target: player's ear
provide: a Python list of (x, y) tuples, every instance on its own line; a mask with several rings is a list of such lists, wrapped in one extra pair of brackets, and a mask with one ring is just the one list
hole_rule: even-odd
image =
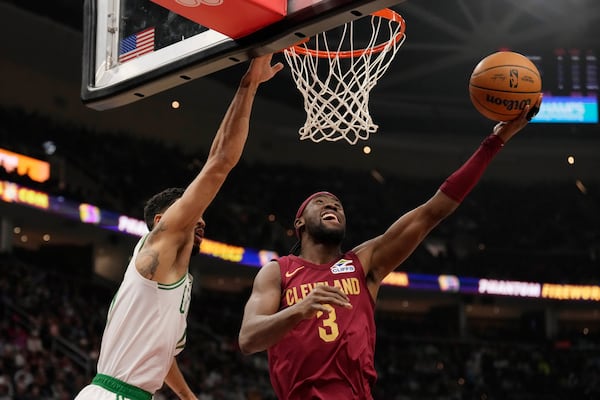
[(304, 222), (303, 218), (299, 217), (301, 218), (297, 218), (294, 222), (294, 226), (296, 230), (304, 226)]
[(153, 226), (152, 226), (153, 228), (157, 225), (160, 220), (162, 216), (162, 215), (160, 212), (159, 214), (155, 214), (153, 221)]

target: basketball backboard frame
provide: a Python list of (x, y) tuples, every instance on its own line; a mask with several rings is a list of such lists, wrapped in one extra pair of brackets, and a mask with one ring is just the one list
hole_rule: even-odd
[(114, 61), (114, 49), (118, 48), (118, 24), (119, 10), (122, 0), (84, 0), (84, 31), (81, 99), (88, 107), (98, 110), (106, 110), (126, 105), (248, 60), (253, 57), (280, 51), (302, 40), (377, 11), (403, 2), (403, 0), (289, 0), (287, 15), (281, 20), (240, 39), (235, 40), (209, 29), (172, 45), (123, 64)]

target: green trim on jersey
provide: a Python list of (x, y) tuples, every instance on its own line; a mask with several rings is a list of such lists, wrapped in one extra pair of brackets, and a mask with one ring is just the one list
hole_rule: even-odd
[(178, 341), (176, 345), (176, 349), (182, 349), (184, 348), (186, 344), (187, 330), (186, 330)]
[(147, 232), (143, 237), (140, 245), (139, 247), (140, 251), (144, 245), (146, 240), (147, 240), (148, 237), (150, 232)]
[(183, 284), (186, 279), (188, 274), (186, 273), (180, 280), (172, 284), (166, 284), (158, 283), (157, 281), (158, 289), (166, 290), (170, 290), (175, 289)]
[(97, 374), (92, 380), (92, 384), (99, 386), (117, 395), (117, 399), (138, 400), (152, 400), (152, 394), (138, 387), (131, 385), (109, 376), (101, 374)]

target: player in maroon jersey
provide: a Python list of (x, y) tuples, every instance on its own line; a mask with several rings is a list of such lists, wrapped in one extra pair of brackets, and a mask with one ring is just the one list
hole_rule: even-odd
[(531, 112), (528, 106), (517, 119), (507, 123), (499, 123), (470, 158), (442, 184), (432, 198), (399, 218), (381, 235), (367, 241), (344, 253), (341, 244), (345, 234), (346, 220), (342, 204), (336, 196), (328, 192), (318, 192), (308, 197), (299, 207), (294, 224), (300, 243), (300, 256), (291, 254), (270, 262), (261, 268), (255, 279), (252, 293), (246, 305), (239, 337), (240, 350), (246, 354), (267, 350), (272, 384), (279, 399), (292, 400), (325, 399), (372, 399), (371, 391), (376, 379), (374, 364), (375, 335), (374, 306), (382, 280), (408, 257), (432, 229), (453, 212), (475, 185), (494, 156), (516, 133), (523, 129), (539, 107), (542, 96)]

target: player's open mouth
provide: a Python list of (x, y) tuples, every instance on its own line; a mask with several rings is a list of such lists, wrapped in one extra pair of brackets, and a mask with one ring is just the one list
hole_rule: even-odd
[(340, 222), (338, 217), (334, 214), (330, 212), (328, 212), (321, 215), (321, 219), (327, 221), (335, 221), (339, 223)]

